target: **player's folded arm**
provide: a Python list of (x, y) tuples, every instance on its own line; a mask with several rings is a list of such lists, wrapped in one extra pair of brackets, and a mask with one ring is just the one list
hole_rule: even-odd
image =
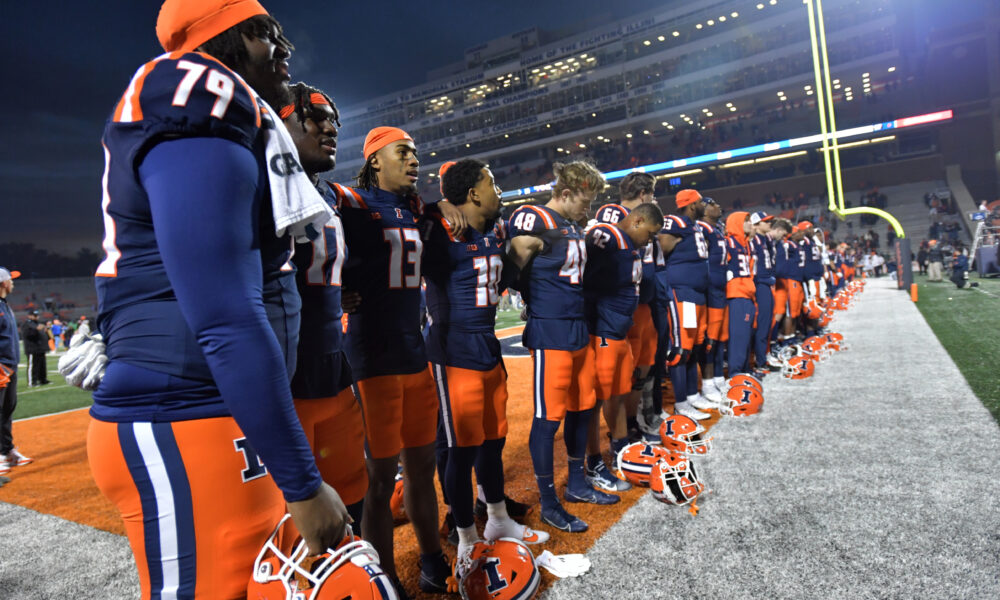
[(262, 301), (262, 270), (254, 202), (259, 175), (256, 159), (249, 150), (233, 142), (216, 138), (187, 138), (160, 143), (149, 151), (138, 171), (148, 195), (160, 254), (184, 318), (197, 338), (228, 409), (290, 503), (312, 497), (322, 482), (293, 406), (284, 357), (268, 321)]

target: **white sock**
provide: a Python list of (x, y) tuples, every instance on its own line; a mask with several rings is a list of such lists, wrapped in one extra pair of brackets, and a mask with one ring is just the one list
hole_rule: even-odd
[(477, 484), (477, 498), (484, 503), (486, 503), (486, 499), (484, 490), (482, 486), (482, 485)]
[(475, 524), (468, 527), (457, 527), (460, 545), (466, 545), (471, 546), (480, 539)]
[(699, 398), (699, 394), (695, 393), (697, 394), (691, 395), (690, 394), (687, 398), (687, 402), (689, 403)]
[(490, 520), (502, 521), (509, 518), (506, 507), (506, 504), (504, 500), (494, 503), (487, 503), (487, 513)]

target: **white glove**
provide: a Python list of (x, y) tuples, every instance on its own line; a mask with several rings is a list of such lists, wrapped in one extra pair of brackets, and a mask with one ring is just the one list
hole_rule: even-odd
[(536, 564), (540, 567), (544, 568), (557, 577), (561, 578), (570, 577), (577, 577), (587, 572), (591, 566), (590, 560), (584, 554), (574, 554), (554, 555), (549, 551), (545, 549), (536, 559)]
[(101, 334), (95, 334), (91, 336), (78, 336), (82, 341), (73, 348), (73, 343), (77, 341), (76, 335), (71, 343), (71, 349), (59, 359), (58, 370), (65, 378), (68, 384), (90, 391), (95, 390), (103, 377), (108, 360), (105, 354), (105, 346)]

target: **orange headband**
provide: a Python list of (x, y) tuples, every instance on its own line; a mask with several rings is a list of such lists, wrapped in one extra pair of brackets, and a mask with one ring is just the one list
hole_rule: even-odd
[[(309, 100), (310, 105), (322, 105), (331, 106), (330, 103), (323, 94), (317, 93), (310, 93)], [(279, 111), (279, 117), (283, 120), (290, 116), (294, 112), (296, 107), (293, 103), (282, 107)]]
[(367, 134), (363, 148), (363, 157), (367, 160), (373, 154), (382, 148), (391, 143), (402, 140), (414, 141), (411, 136), (401, 129), (394, 127), (381, 126), (373, 129)]

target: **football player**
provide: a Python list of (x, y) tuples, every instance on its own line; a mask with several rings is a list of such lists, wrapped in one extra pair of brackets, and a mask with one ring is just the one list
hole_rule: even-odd
[[(355, 379), (354, 392), (363, 412), (369, 482), (362, 524), (363, 536), (378, 550), (384, 571), (395, 579), (396, 573), (393, 551), (393, 521), (390, 505), (400, 457), (403, 467), (405, 509), (415, 531), (420, 551), (420, 590), (427, 592), (445, 592), (450, 569), (440, 547), (436, 490), (433, 486), (438, 403), (421, 330), (421, 285), (423, 246), (418, 223), (426, 208), (416, 189), (419, 164), (416, 145), (406, 131), (393, 127), (376, 127), (368, 133), (362, 150), (366, 162), (357, 176), (358, 188), (332, 184), (342, 215), (349, 256), (343, 267), (343, 292), (361, 295), (359, 309), (349, 314), (344, 348)], [(445, 201), (437, 205), (459, 234), (466, 226), (463, 214)]]
[(800, 251), (798, 244), (804, 233), (796, 230), (786, 219), (777, 219), (774, 225), (783, 237), (776, 249), (775, 271), (776, 275), (775, 302), (775, 327), (778, 337), (778, 347), (793, 343), (797, 322), (801, 314), (804, 297), (802, 286), (802, 269), (804, 265), (804, 256)]
[[(652, 404), (653, 386), (652, 367), (655, 363), (658, 335), (665, 327), (661, 322), (664, 316), (657, 293), (656, 267), (666, 265), (659, 244), (651, 242), (641, 250), (643, 272), (640, 287), (638, 304), (633, 315), (633, 324), (628, 333), (628, 339), (635, 364), (632, 388), (626, 404), (627, 425), (630, 435), (637, 435), (639, 430), (637, 416), (640, 403)], [(614, 224), (623, 220), (630, 211), (643, 204), (654, 202), (655, 178), (647, 173), (633, 172), (624, 177), (619, 186), (621, 200), (620, 204), (607, 204), (597, 210), (596, 222)], [(660, 407), (655, 407), (655, 414), (659, 415)]]
[(666, 257), (667, 275), (673, 304), (677, 312), (681, 343), (681, 356), (678, 364), (668, 368), (676, 399), (675, 412), (696, 420), (708, 419), (710, 415), (699, 410), (711, 409), (719, 406), (698, 393), (698, 364), (694, 357), (696, 347), (705, 343), (707, 326), (706, 297), (709, 279), (708, 270), (708, 247), (701, 229), (697, 227), (696, 221), (704, 216), (705, 206), (701, 194), (692, 189), (679, 190), (675, 198), (677, 213), (664, 217), (664, 225), (659, 236), (659, 242)]
[(775, 253), (774, 234), (771, 230), (771, 222), (775, 217), (760, 211), (750, 215), (750, 222), (752, 227), (750, 245), (754, 259), (756, 270), (754, 281), (756, 288), (757, 319), (753, 335), (753, 344), (756, 369), (766, 369), (772, 328), (774, 321), (773, 316), (775, 307), (774, 296), (775, 277), (774, 272)]
[[(823, 247), (817, 239), (817, 232), (810, 221), (801, 221), (796, 228), (804, 234), (799, 245), (804, 257), (803, 273), (802, 277), (805, 304), (814, 303), (822, 305), (824, 293), (821, 291), (825, 269), (822, 259)], [(819, 327), (818, 320), (805, 317), (803, 327), (805, 336), (815, 335)]]
[[(256, 0), (242, 2), (167, 0), (161, 7), (155, 31), (166, 53), (139, 68), (106, 123), (102, 141), (106, 162), (103, 180), (104, 258), (97, 270), (98, 326), (107, 345), (108, 369), (95, 394), (88, 434), (88, 457), (97, 487), (121, 512), (138, 569), (142, 597), (243, 598), (256, 554), (287, 510), (313, 553), (341, 543), (349, 517), (339, 495), (322, 480), (292, 403), (289, 378), (294, 366), (299, 324), (299, 301), (292, 270), (283, 268), (290, 257), (291, 237), (276, 232), (264, 143), (269, 129), (278, 126), (262, 102), (281, 107), (287, 94), (289, 43), (278, 24)], [(292, 170), (299, 167), (294, 151), (283, 159)]]
[(752, 331), (756, 317), (754, 276), (755, 268), (749, 235), (752, 229), (748, 212), (738, 211), (729, 215), (726, 221), (726, 251), (727, 283), (726, 288), (729, 338), (727, 348), (729, 367), (729, 377), (749, 372), (749, 355), (752, 342)]
[[(311, 244), (297, 244), (293, 258), (296, 269), (296, 283), (303, 303), (296, 370), (291, 383), (295, 406), (323, 479), (336, 489), (356, 525), (360, 529), (363, 501), (369, 483), (364, 455), (361, 411), (351, 390), (352, 374), (343, 351), (341, 272), (347, 253), (342, 224), (336, 206), (336, 196), (328, 183), (320, 182), (318, 174), (335, 167), (339, 116), (336, 106), (327, 94), (302, 82), (290, 86), (291, 101), (278, 111), (297, 149), (302, 167), (335, 213)], [(355, 306), (357, 296), (346, 298), (348, 306)]]
[[(601, 408), (611, 436), (611, 452), (614, 456), (629, 443), (627, 423), (622, 412), (625, 400), (632, 389), (634, 359), (627, 335), (633, 324), (632, 318), (638, 304), (643, 273), (641, 250), (655, 238), (662, 226), (663, 216), (658, 205), (644, 202), (632, 210), (623, 219), (614, 224), (598, 223), (586, 235), (588, 263), (584, 276), (585, 312), (591, 348), (595, 356), (597, 407)], [(586, 476), (588, 482), (596, 488), (616, 492), (631, 489), (631, 484), (617, 478), (606, 466), (601, 455), (599, 418), (596, 414), (591, 420), (587, 453)]]
[(702, 370), (702, 395), (710, 401), (717, 404), (721, 403), (725, 382), (723, 367), (725, 355), (724, 345), (728, 340), (728, 327), (726, 311), (726, 245), (724, 225), (719, 223), (722, 213), (721, 206), (712, 199), (702, 198), (706, 205), (705, 213), (696, 225), (702, 230), (708, 249), (709, 284), (706, 295), (707, 315), (706, 343), (704, 354), (700, 359)]
[(519, 283), (527, 308), (527, 322), (523, 336), (523, 344), (531, 350), (534, 367), (534, 414), (529, 441), (529, 447), (540, 495), (542, 521), (558, 529), (570, 532), (583, 532), (589, 527), (584, 521), (566, 511), (557, 498), (554, 484), (553, 443), (561, 422), (565, 419), (564, 439), (569, 459), (569, 479), (565, 495), (566, 501), (611, 504), (620, 501), (617, 496), (595, 490), (585, 479), (584, 462), (590, 420), (596, 402), (594, 356), (590, 349), (584, 314), (583, 276), (587, 258), (585, 239), (577, 222), (586, 218), (587, 209), (606, 185), (603, 175), (591, 164), (579, 161), (566, 164), (556, 163), (554, 167), (556, 178), (551, 198), (544, 206), (522, 206), (512, 213), (508, 228), (512, 235), (508, 255), (522, 272)]
[(444, 172), (441, 183), (444, 196), (464, 213), (469, 224), (463, 236), (455, 236), (445, 219), (428, 219), (428, 227), (424, 233), (426, 262), (424, 276), (427, 286), (428, 327), (425, 333), (428, 356), (437, 387), (443, 431), (448, 448), (443, 485), (459, 536), (458, 551), (459, 563), (463, 565), (479, 538), (475, 527), (471, 475), (474, 466), (485, 495), (488, 515), (484, 536), (489, 542), (501, 538), (513, 538), (531, 544), (544, 542), (550, 537), (547, 533), (534, 531), (513, 521), (507, 513), (504, 492), (502, 452), (507, 434), (506, 409), (507, 396), (506, 373), (494, 328), (500, 293), (505, 286), (503, 279), (504, 241), (493, 228), (500, 214), (499, 190), (488, 167), (478, 160), (464, 159), (453, 164)]

